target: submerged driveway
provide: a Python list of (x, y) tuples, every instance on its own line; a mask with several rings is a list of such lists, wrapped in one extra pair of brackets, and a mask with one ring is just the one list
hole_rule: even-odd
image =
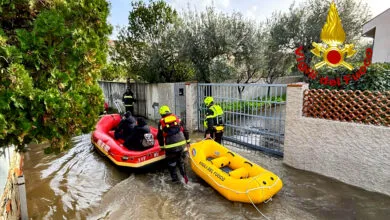
[[(130, 169), (117, 167), (107, 159), (103, 157), (95, 151), (90, 141), (90, 135), (84, 135), (74, 138), (74, 147), (67, 152), (56, 155), (44, 155), (43, 150), (44, 145), (35, 145), (26, 153), (25, 162), (25, 172), (29, 217), (35, 219), (174, 219), (265, 219), (251, 204), (237, 203), (228, 201), (201, 179), (194, 174), (187, 165), (190, 181), (188, 185), (171, 183), (168, 172), (159, 164), (142, 169)], [(269, 203), (256, 205), (263, 214), (272, 219), (387, 219), (390, 214), (390, 197), (370, 192), (344, 184), (338, 181), (311, 173), (294, 169), (282, 164), (282, 159), (268, 156), (259, 152), (231, 146), (227, 146), (234, 151), (273, 172), (281, 178), (284, 184), (282, 189)], [(202, 134), (197, 137), (192, 136), (192, 140), (201, 140)]]

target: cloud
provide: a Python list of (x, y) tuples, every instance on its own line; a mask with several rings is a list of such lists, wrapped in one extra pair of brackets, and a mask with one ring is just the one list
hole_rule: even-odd
[(376, 0), (369, 0), (371, 1), (366, 0), (366, 1), (369, 5), (371, 7), (371, 11), (373, 16), (374, 17), (378, 15), (386, 10), (390, 8), (390, 1)]
[(222, 7), (227, 8), (230, 6), (230, 0), (221, 0), (217, 2), (222, 6)]
[(249, 19), (254, 20), (258, 20), (258, 14), (259, 14), (257, 6), (253, 6), (249, 8), (249, 10), (248, 8), (244, 14), (244, 16), (248, 18)]

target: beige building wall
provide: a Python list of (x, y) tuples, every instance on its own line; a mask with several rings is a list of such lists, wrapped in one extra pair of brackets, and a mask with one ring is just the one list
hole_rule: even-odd
[(365, 36), (374, 38), (374, 42), (372, 62), (390, 62), (390, 8), (385, 11), (369, 21), (363, 27), (363, 33)]
[[(154, 83), (156, 84), (146, 84), (146, 110), (147, 118), (154, 120), (156, 120), (160, 118), (159, 112), (159, 108), (163, 105), (167, 105), (169, 106), (171, 111), (175, 113), (175, 100), (174, 87), (174, 83), (158, 83), (160, 84)], [(154, 109), (152, 104), (158, 104), (158, 106), (155, 105)]]
[[(175, 83), (160, 83), (158, 84), (147, 84), (146, 87), (147, 94), (146, 95), (146, 100), (147, 116), (149, 119), (156, 120), (160, 119), (159, 111), (159, 107), (163, 105), (168, 105), (172, 112), (175, 112)], [(186, 97), (185, 100), (186, 112), (186, 127), (191, 130), (197, 130), (197, 106), (197, 83), (189, 83), (189, 82), (185, 84), (185, 93)], [(158, 106), (155, 105), (158, 104)]]
[(198, 130), (198, 88), (198, 84), (196, 83), (186, 83), (186, 123), (187, 129), (192, 130)]
[(309, 87), (306, 83), (301, 85), (290, 85), (287, 89), (286, 124), (285, 130), (284, 163), (290, 166), (300, 169), (317, 173), (326, 176), (334, 178), (345, 183), (363, 188), (368, 190), (390, 195), (390, 128), (371, 125), (365, 125), (346, 122), (341, 122), (322, 119), (302, 117), (303, 91)]

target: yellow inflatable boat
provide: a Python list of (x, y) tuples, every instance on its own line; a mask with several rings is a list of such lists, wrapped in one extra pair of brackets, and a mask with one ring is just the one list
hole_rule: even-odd
[(191, 167), (195, 173), (203, 179), (226, 198), (229, 200), (248, 203), (260, 203), (269, 199), (277, 193), (282, 188), (283, 184), (280, 178), (271, 172), (253, 163), (212, 140), (204, 140), (200, 142), (192, 144), (189, 150), (191, 165)]

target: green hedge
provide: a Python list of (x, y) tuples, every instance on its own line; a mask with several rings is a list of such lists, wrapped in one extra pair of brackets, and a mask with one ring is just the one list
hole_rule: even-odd
[(259, 97), (252, 101), (243, 101), (225, 102), (221, 102), (220, 105), (224, 111), (229, 111), (246, 113), (250, 113), (257, 110), (258, 111), (268, 107), (272, 107), (272, 104), (284, 102), (286, 99), (286, 95), (282, 95), (284, 96), (263, 97)]
[[(363, 90), (376, 91), (390, 91), (390, 63), (375, 63), (368, 67), (366, 74), (362, 75), (358, 81), (352, 81), (347, 85), (343, 84), (339, 87), (333, 87), (326, 85), (321, 85), (318, 80), (314, 81), (309, 81), (310, 85), (310, 89), (314, 89), (347, 90), (358, 90), (365, 91)], [(321, 76), (329, 76), (329, 78), (341, 77), (347, 74), (354, 73), (358, 71), (358, 69), (354, 69), (352, 72), (344, 68), (336, 68), (332, 69), (330, 68), (319, 70)], [(361, 64), (356, 64), (353, 66), (361, 66)]]

